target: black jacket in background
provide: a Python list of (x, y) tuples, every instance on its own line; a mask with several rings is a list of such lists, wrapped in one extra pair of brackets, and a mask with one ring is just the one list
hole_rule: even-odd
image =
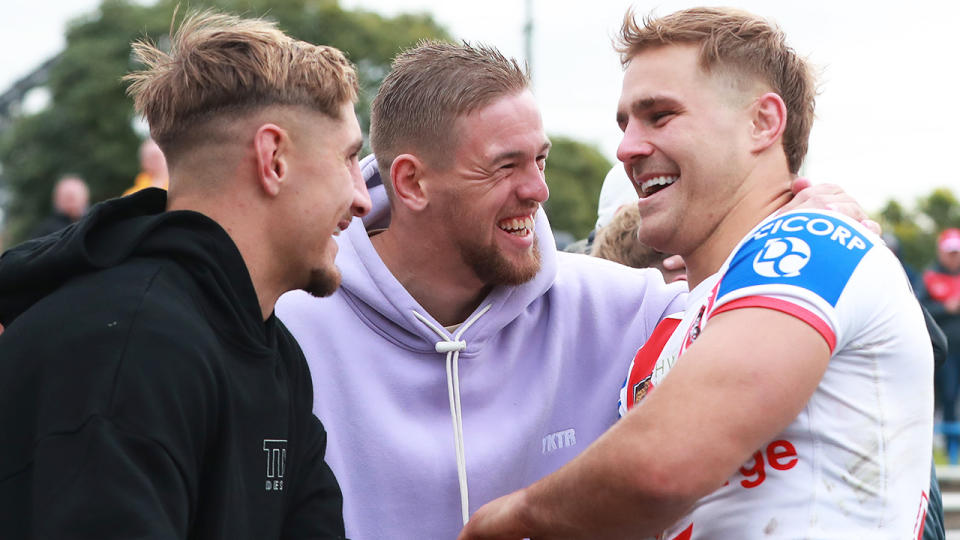
[(2, 538), (201, 538), (205, 539), (334, 538), (343, 537), (342, 500), (338, 484), (323, 459), (327, 435), (312, 412), (312, 386), (305, 358), (287, 330), (273, 315), (264, 323), (251, 279), (238, 250), (220, 225), (197, 212), (163, 212), (167, 196), (160, 190), (146, 190), (132, 196), (99, 204), (73, 228), (17, 246), (0, 258), (0, 322), (8, 328), (0, 337), (0, 531)]
[(42, 220), (31, 232), (31, 238), (38, 238), (58, 231), (72, 224), (73, 220), (66, 215), (56, 211)]

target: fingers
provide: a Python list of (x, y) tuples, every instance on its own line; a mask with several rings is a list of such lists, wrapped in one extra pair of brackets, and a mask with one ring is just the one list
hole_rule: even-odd
[(685, 263), (680, 255), (674, 255), (664, 259), (662, 263), (665, 269), (672, 271), (677, 270), (681, 270), (686, 268)]
[(869, 229), (870, 231), (879, 236), (882, 234), (882, 228), (879, 223), (871, 219), (864, 219), (860, 221), (862, 225)]
[(801, 177), (796, 177), (791, 184), (791, 190), (795, 195), (808, 188), (812, 186), (812, 183), (809, 179)]

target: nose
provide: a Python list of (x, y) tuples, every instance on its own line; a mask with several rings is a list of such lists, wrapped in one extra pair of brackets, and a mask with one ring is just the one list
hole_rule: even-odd
[(625, 164), (629, 164), (637, 159), (648, 157), (654, 152), (654, 147), (647, 139), (645, 131), (639, 126), (639, 122), (628, 122), (621, 142), (617, 150), (617, 159)]
[(358, 167), (354, 167), (353, 175), (353, 199), (351, 207), (351, 213), (357, 217), (363, 217), (371, 211), (372, 207), (371, 197), (367, 189), (366, 184)]
[(537, 163), (533, 162), (524, 172), (518, 191), (518, 197), (522, 200), (527, 201), (531, 200), (541, 204), (549, 198), (549, 189), (545, 181), (544, 171), (540, 169)]

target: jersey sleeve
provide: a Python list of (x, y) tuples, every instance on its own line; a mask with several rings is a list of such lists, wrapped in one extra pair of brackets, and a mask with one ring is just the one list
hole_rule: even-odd
[(838, 214), (827, 212), (798, 211), (771, 218), (752, 231), (741, 243), (729, 259), (729, 265), (721, 279), (710, 316), (737, 308), (756, 307), (772, 309), (789, 314), (804, 321), (820, 333), (833, 352), (836, 346), (839, 321), (837, 310), (839, 301), (868, 252), (878, 245), (875, 238), (858, 224)]

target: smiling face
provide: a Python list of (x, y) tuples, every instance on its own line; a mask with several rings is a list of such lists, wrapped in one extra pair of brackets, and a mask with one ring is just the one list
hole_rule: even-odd
[(452, 165), (444, 171), (434, 171), (438, 178), (429, 204), (434, 208), (437, 230), (446, 235), (468, 269), (485, 285), (518, 284), (532, 279), (540, 267), (540, 256), (534, 229), (534, 216), (541, 203), (547, 199), (548, 191), (544, 178), (544, 168), (550, 144), (544, 132), (539, 111), (531, 93), (525, 91), (497, 99), (490, 105), (459, 118), (455, 126), (456, 147)]
[(283, 216), (278, 216), (286, 225), (284, 233), (289, 250), (292, 270), (296, 271), (297, 286), (316, 296), (327, 296), (333, 293), (339, 285), (341, 276), (334, 263), (338, 247), (333, 238), (349, 225), (353, 217), (365, 214), (370, 209), (370, 199), (359, 170), (358, 155), (362, 145), (362, 136), (351, 102), (342, 106), (339, 119), (333, 119), (321, 113), (310, 113), (296, 122), (289, 162), (289, 190), (281, 190), (288, 206)]
[(691, 45), (669, 45), (646, 50), (632, 58), (626, 70), (616, 118), (624, 135), (617, 154), (640, 197), (638, 205), (643, 225), (640, 230), (640, 240), (660, 251), (685, 255), (707, 241), (720, 222), (744, 196), (742, 185), (750, 167), (749, 135), (751, 94), (737, 89), (727, 76), (705, 73), (698, 64), (698, 47)]

